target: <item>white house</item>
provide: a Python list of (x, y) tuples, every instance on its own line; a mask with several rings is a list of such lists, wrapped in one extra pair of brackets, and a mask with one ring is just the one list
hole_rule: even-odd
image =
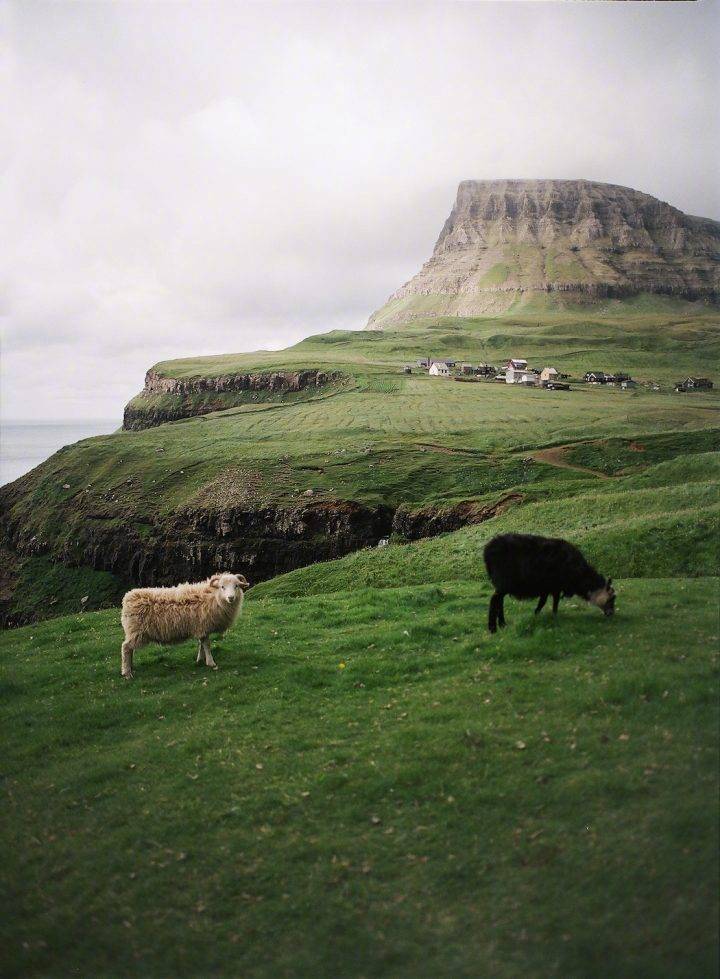
[(557, 370), (553, 367), (549, 367), (545, 366), (542, 370), (540, 374), (540, 381), (553, 381), (559, 379), (559, 374)]
[(450, 370), (446, 362), (438, 361), (434, 361), (430, 367), (429, 374), (433, 376), (450, 377)]
[(535, 384), (537, 381), (537, 375), (528, 368), (527, 360), (515, 358), (506, 361), (505, 378), (507, 384), (521, 383), (530, 384)]
[(507, 384), (523, 384), (531, 386), (536, 385), (538, 380), (538, 375), (530, 370), (518, 370), (511, 368), (507, 368), (505, 376), (505, 380)]

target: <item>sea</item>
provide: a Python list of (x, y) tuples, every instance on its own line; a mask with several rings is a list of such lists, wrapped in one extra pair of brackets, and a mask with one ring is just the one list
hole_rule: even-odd
[(66, 421), (49, 420), (0, 422), (0, 485), (5, 485), (28, 472), (62, 447), (66, 446), (88, 437), (111, 433), (120, 427), (121, 422), (116, 419), (88, 419), (84, 420)]

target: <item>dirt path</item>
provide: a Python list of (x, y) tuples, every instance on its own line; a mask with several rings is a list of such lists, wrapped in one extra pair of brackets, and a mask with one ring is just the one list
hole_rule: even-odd
[(613, 479), (609, 475), (600, 471), (565, 461), (564, 456), (568, 449), (572, 448), (572, 446), (558, 446), (523, 454), (539, 462), (565, 469), (572, 470), (591, 475), (603, 479)]

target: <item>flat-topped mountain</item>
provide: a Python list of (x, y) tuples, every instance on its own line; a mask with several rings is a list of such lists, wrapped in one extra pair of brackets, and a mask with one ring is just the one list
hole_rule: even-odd
[(501, 313), (542, 295), (561, 293), (566, 301), (588, 302), (598, 298), (629, 296), (644, 292), (717, 302), (720, 297), (720, 222), (688, 215), (649, 195), (629, 188), (583, 180), (468, 180), (460, 183), (455, 204), (441, 232), (432, 255), (420, 271), (371, 316), (368, 327), (377, 329), (426, 316)]

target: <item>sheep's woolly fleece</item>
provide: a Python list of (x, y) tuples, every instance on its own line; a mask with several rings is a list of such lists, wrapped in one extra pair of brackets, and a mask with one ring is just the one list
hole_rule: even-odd
[(127, 639), (148, 640), (164, 643), (171, 643), (190, 638), (200, 639), (212, 633), (224, 632), (232, 626), (242, 607), (244, 594), (239, 588), (239, 599), (233, 603), (223, 601), (220, 590), (210, 583), (212, 579), (198, 583), (186, 583), (170, 588), (139, 588), (126, 593), (122, 605), (122, 622)]

